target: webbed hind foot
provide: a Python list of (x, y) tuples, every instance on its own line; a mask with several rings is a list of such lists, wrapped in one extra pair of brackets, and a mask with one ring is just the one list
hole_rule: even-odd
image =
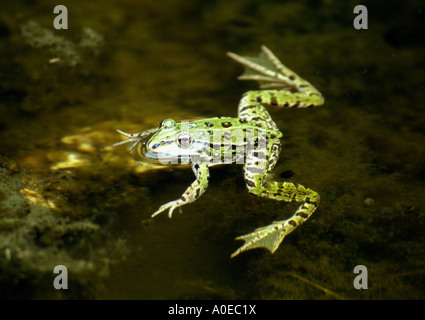
[(245, 251), (261, 247), (268, 249), (271, 253), (275, 252), (286, 235), (288, 235), (296, 227), (288, 223), (288, 219), (283, 221), (276, 221), (271, 224), (267, 226), (258, 228), (251, 233), (237, 237), (236, 240), (244, 240), (245, 244), (242, 246), (231, 255), (231, 259), (232, 258)]

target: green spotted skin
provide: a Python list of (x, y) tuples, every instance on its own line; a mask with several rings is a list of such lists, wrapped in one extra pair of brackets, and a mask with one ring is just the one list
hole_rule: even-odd
[[(167, 119), (161, 122), (159, 129), (141, 149), (141, 156), (150, 160), (157, 160), (161, 159), (163, 164), (192, 163), (210, 162), (209, 166), (234, 163), (239, 164), (244, 164), (247, 157), (247, 150), (253, 149), (258, 151), (260, 142), (273, 142), (278, 143), (283, 134), (277, 129), (269, 128), (270, 123), (258, 120), (252, 120), (248, 121), (242, 118), (218, 117), (213, 118), (177, 123), (171, 119)], [(183, 139), (190, 135), (190, 144), (185, 149)]]
[[(158, 161), (164, 164), (186, 163), (190, 165), (197, 179), (186, 190), (179, 199), (165, 203), (151, 217), (168, 210), (169, 218), (175, 209), (195, 201), (207, 190), (209, 178), (209, 167), (221, 164), (242, 164), (246, 185), (249, 192), (258, 196), (279, 201), (301, 203), (298, 209), (289, 219), (276, 221), (267, 226), (259, 228), (248, 234), (235, 238), (246, 242), (230, 256), (234, 257), (244, 251), (262, 247), (274, 253), (284, 238), (313, 214), (319, 204), (320, 198), (317, 192), (296, 183), (272, 181), (270, 174), (277, 162), (281, 149), (282, 134), (271, 118), (265, 107), (288, 108), (308, 108), (322, 105), (325, 101), (320, 92), (308, 82), (289, 69), (266, 47), (262, 46), (261, 57), (265, 63), (257, 63), (255, 58), (243, 57), (229, 52), (228, 56), (246, 67), (250, 72), (239, 77), (240, 80), (253, 80), (258, 81), (262, 90), (250, 91), (244, 94), (239, 104), (237, 118), (221, 117), (189, 121), (177, 122), (171, 119), (163, 120), (158, 128), (135, 134), (129, 134), (119, 131), (129, 139), (118, 144), (133, 142), (131, 149), (140, 144), (139, 154), (148, 161)], [(141, 143), (149, 133), (151, 136), (147, 142)]]

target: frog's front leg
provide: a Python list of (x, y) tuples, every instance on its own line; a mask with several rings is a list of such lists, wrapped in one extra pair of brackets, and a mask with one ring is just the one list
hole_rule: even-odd
[(272, 254), (276, 251), (283, 239), (297, 227), (308, 219), (313, 213), (319, 205), (320, 198), (318, 193), (299, 184), (287, 182), (272, 182), (263, 184), (261, 176), (251, 177), (248, 187), (250, 192), (259, 196), (286, 202), (304, 202), (297, 210), (293, 216), (286, 220), (275, 221), (271, 224), (257, 229), (253, 232), (236, 238), (236, 240), (244, 240), (246, 243), (231, 255), (232, 258), (244, 251), (260, 247), (267, 248)]
[(187, 204), (195, 201), (204, 193), (208, 186), (209, 176), (209, 170), (207, 164), (201, 163), (192, 163), (192, 169), (196, 177), (196, 179), (186, 190), (179, 199), (169, 202), (161, 206), (157, 211), (152, 214), (152, 218), (164, 211), (169, 210), (168, 215), (170, 219), (175, 208), (179, 208)]

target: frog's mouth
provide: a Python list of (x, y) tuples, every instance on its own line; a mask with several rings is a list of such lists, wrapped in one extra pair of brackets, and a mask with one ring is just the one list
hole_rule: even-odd
[(140, 143), (140, 146), (137, 151), (138, 151), (138, 155), (143, 159), (143, 161), (156, 164), (161, 163), (159, 154), (147, 150), (147, 142), (149, 139), (146, 140)]
[(147, 146), (147, 141), (140, 143), (140, 148), (138, 148), (138, 154), (144, 162), (149, 162), (149, 163), (165, 165), (176, 164), (188, 164), (192, 156), (191, 154), (183, 155), (177, 155), (177, 156), (172, 153), (162, 152), (155, 152), (150, 150)]
[(141, 145), (137, 150), (139, 156), (144, 161), (157, 164), (166, 165), (189, 164), (195, 161), (209, 161), (209, 154), (208, 152), (209, 142), (201, 141), (196, 141), (185, 148), (183, 147), (173, 140), (172, 142), (151, 143), (145, 140), (139, 144)]

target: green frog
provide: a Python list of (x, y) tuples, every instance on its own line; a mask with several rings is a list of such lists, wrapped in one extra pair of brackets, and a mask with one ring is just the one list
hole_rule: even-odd
[(147, 161), (154, 161), (165, 165), (184, 163), (190, 165), (196, 178), (179, 199), (166, 203), (153, 213), (152, 218), (167, 210), (170, 219), (174, 210), (197, 200), (207, 189), (210, 177), (209, 167), (221, 164), (242, 164), (245, 183), (249, 193), (262, 197), (287, 202), (298, 202), (302, 203), (290, 218), (273, 222), (269, 225), (258, 228), (250, 233), (237, 237), (236, 240), (243, 240), (244, 244), (231, 255), (232, 258), (247, 250), (263, 247), (274, 253), (278, 248), (283, 239), (312, 215), (318, 206), (320, 198), (317, 192), (296, 183), (272, 181), (270, 173), (276, 164), (280, 154), (282, 133), (271, 118), (265, 106), (273, 106), (279, 108), (308, 108), (322, 105), (324, 101), (322, 94), (308, 82), (289, 69), (266, 47), (262, 45), (262, 52), (258, 58), (243, 57), (231, 52), (226, 53), (229, 57), (245, 66), (247, 71), (237, 79), (244, 80), (254, 80), (259, 82), (261, 90), (249, 91), (243, 95), (238, 107), (238, 118), (219, 117), (190, 121), (177, 122), (172, 119), (164, 119), (157, 128), (132, 134), (117, 130), (128, 139), (113, 145), (114, 146), (132, 142), (130, 151), (139, 146), (138, 153)]

